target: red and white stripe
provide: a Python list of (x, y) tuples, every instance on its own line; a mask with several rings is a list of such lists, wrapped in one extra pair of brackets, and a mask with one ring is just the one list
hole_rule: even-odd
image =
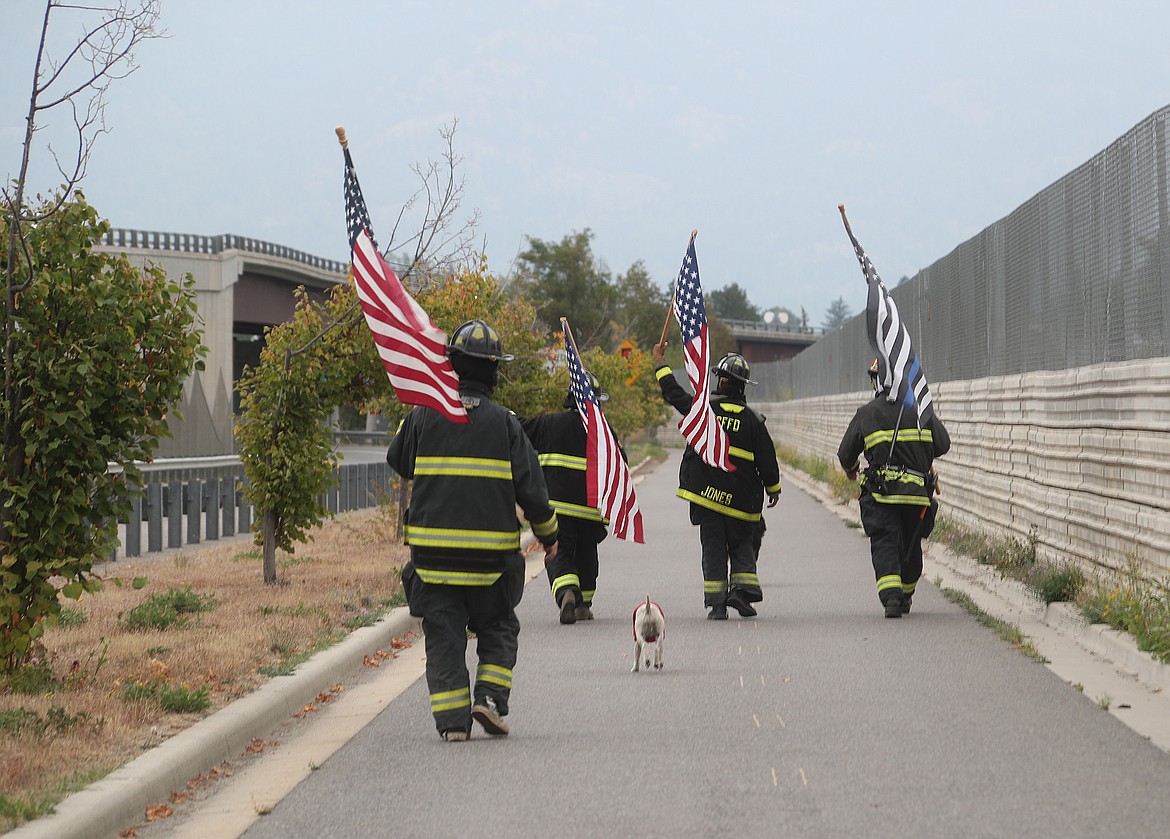
[(354, 281), (366, 321), (374, 338), (379, 355), (400, 402), (434, 408), (455, 423), (467, 423), (468, 418), (458, 392), (458, 379), (446, 354), (446, 335), (434, 325), (427, 314), (407, 292), (394, 272), (378, 252), (367, 231), (363, 229), (355, 241), (352, 256)]

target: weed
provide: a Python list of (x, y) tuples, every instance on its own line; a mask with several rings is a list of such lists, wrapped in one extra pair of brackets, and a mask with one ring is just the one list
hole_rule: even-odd
[(1001, 638), (1029, 658), (1040, 663), (1049, 663), (1047, 659), (1038, 651), (1034, 645), (1021, 631), (1017, 625), (1006, 622), (987, 613), (977, 606), (969, 596), (954, 589), (944, 588), (941, 593), (950, 601), (958, 605), (974, 617), (983, 625), (991, 629)]
[(137, 702), (153, 700), (158, 696), (159, 689), (159, 685), (157, 681), (144, 682), (145, 681), (136, 680), (123, 685), (120, 695), (121, 699), (126, 702)]
[(171, 588), (164, 594), (151, 595), (148, 600), (129, 610), (125, 616), (125, 623), (130, 630), (164, 630), (172, 627), (181, 629), (189, 624), (186, 614), (208, 611), (214, 608), (214, 595), (201, 595), (193, 592), (189, 585), (181, 589)]
[(374, 625), (378, 619), (379, 615), (375, 612), (364, 609), (343, 619), (342, 624), (346, 629), (354, 629), (366, 627)]
[(147, 656), (153, 658), (158, 658), (164, 656), (170, 652), (170, 648), (163, 646), (153, 646), (147, 648), (146, 653)]
[(1103, 577), (1101, 572), (1081, 587), (1075, 602), (1091, 623), (1104, 623), (1132, 635), (1139, 649), (1147, 652), (1164, 663), (1170, 663), (1170, 594), (1167, 583), (1150, 580), (1142, 572), (1138, 557), (1130, 557), (1125, 569)]
[(33, 695), (52, 693), (59, 689), (60, 685), (53, 675), (52, 670), (46, 658), (34, 658), (28, 663), (21, 666), (9, 673), (6, 680), (9, 689), (18, 694)]
[(68, 690), (76, 691), (81, 689), (97, 676), (108, 658), (110, 642), (104, 636), (99, 639), (100, 649), (90, 649), (83, 664), (80, 659), (74, 660), (65, 679), (65, 685)]
[(1073, 562), (1067, 561), (1059, 565), (1047, 565), (1036, 570), (1028, 580), (1029, 585), (1044, 603), (1049, 604), (1056, 602), (1071, 602), (1075, 600), (1086, 579), (1084, 572)]
[(56, 621), (56, 625), (62, 628), (70, 628), (84, 625), (88, 620), (86, 613), (78, 609), (71, 607), (63, 607), (58, 615), (55, 616)]
[(206, 710), (211, 704), (209, 689), (206, 685), (198, 690), (194, 690), (185, 685), (180, 685), (172, 687), (161, 687), (158, 693), (158, 697), (163, 710), (174, 713), (186, 713)]
[(15, 825), (34, 820), (53, 812), (55, 802), (49, 799), (39, 798), (9, 797), (5, 795), (0, 795), (0, 818)]
[(16, 736), (23, 736), (38, 740), (49, 735), (59, 735), (76, 728), (88, 728), (97, 733), (105, 723), (100, 720), (95, 721), (86, 711), (70, 715), (64, 707), (53, 705), (46, 712), (44, 717), (23, 707), (0, 711), (0, 732)]
[(1102, 694), (1097, 701), (1098, 706), (1103, 710), (1109, 710), (1112, 703), (1112, 697), (1108, 694)]

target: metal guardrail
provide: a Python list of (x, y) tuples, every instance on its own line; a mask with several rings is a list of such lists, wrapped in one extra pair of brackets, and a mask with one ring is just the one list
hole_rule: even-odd
[[(185, 466), (168, 472), (158, 469), (143, 476), (147, 482), (142, 493), (130, 498), (131, 508), (128, 522), (119, 523), (119, 547), (109, 556), (110, 560), (196, 545), (252, 531), (254, 511), (243, 495), (244, 484), (243, 469), (236, 458), (227, 458), (236, 464), (199, 467)], [(336, 466), (331, 487), (320, 499), (321, 510), (331, 514), (378, 506), (391, 490), (396, 476), (386, 463), (356, 463)]]

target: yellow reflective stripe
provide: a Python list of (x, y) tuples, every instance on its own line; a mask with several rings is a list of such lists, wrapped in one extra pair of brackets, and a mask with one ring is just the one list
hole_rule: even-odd
[(883, 468), (878, 473), (886, 480), (920, 486), (925, 486), (924, 478), (916, 473), (908, 471)]
[(727, 411), (729, 413), (738, 413), (743, 411), (747, 407), (738, 404), (725, 402), (719, 404), (720, 409)]
[(879, 593), (887, 589), (894, 588), (901, 588), (902, 585), (900, 575), (888, 575), (882, 577), (877, 580), (877, 589)]
[(416, 571), (420, 579), (429, 584), (461, 586), (491, 586), (501, 577), (502, 572), (479, 572), (446, 570), (426, 569), (416, 566)]
[(729, 446), (729, 454), (750, 462), (754, 462), (754, 453), (748, 450), (733, 446)]
[(469, 687), (456, 690), (432, 693), (430, 697), (431, 709), (433, 713), (458, 709), (464, 707), (470, 707), (471, 703), (470, 691)]
[(912, 583), (902, 583), (902, 589), (905, 594), (910, 595), (914, 593), (916, 586), (916, 582)]
[(559, 515), (565, 515), (570, 517), (602, 522), (606, 524), (609, 520), (602, 516), (598, 508), (575, 504), (568, 502), (555, 500), (551, 500), (550, 504)]
[(724, 580), (704, 580), (704, 593), (721, 593), (727, 590), (727, 582)]
[(480, 664), (477, 669), (476, 681), (495, 684), (510, 689), (512, 686), (512, 670), (495, 665), (487, 664)]
[[(933, 442), (933, 435), (931, 429), (904, 428), (898, 430), (897, 442)], [(893, 429), (886, 429), (873, 432), (864, 438), (865, 449), (871, 448), (875, 445), (883, 442), (888, 443), (893, 439)]]
[[(558, 524), (555, 510), (548, 519), (542, 522), (530, 522), (534, 534), (539, 537), (550, 535), (558, 530)], [(517, 541), (517, 547), (519, 546)]]
[(590, 605), (596, 590), (586, 590), (582, 589), (582, 595), (584, 603), (581, 605)]
[(730, 574), (730, 580), (731, 584), (759, 586), (759, 579), (757, 573), (743, 572)]
[(875, 493), (871, 493), (875, 501), (879, 503), (921, 506), (928, 506), (930, 502), (928, 497), (917, 495), (882, 495)]
[(777, 483), (773, 485), (765, 487), (765, 492), (769, 495), (775, 495), (781, 493), (781, 482), (777, 480)]
[(672, 370), (667, 366), (665, 366), (655, 371), (656, 380), (660, 380), (666, 376), (672, 374)]
[(586, 471), (587, 467), (587, 461), (586, 457), (557, 453), (542, 453), (538, 455), (538, 459), (542, 467), (559, 467), (577, 471)]
[(564, 587), (569, 586), (574, 586), (579, 588), (580, 582), (578, 575), (574, 573), (569, 573), (556, 577), (553, 581), (551, 587), (554, 594)]
[(444, 547), (466, 549), (506, 551), (520, 548), (520, 531), (502, 531), (468, 530), (449, 528), (438, 528), (406, 524), (405, 535), (408, 544), (424, 547)]
[(462, 457), (420, 456), (415, 460), (415, 475), (442, 475), (512, 480), (511, 463), (506, 460), (487, 458)]
[(703, 507), (719, 512), (730, 517), (746, 521), (758, 521), (761, 517), (760, 513), (748, 513), (715, 503), (691, 491), (680, 488), (675, 492), (677, 496)]

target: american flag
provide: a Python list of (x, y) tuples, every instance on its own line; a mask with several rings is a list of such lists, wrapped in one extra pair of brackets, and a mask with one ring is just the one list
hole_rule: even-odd
[(616, 439), (604, 416), (597, 396), (583, 367), (566, 320), (562, 319), (565, 338), (565, 349), (570, 378), (570, 389), (587, 433), (586, 471), (587, 481), (587, 504), (597, 507), (610, 522), (614, 536), (623, 539), (632, 539), (637, 543), (644, 543), (642, 518), (635, 493), (633, 481)]
[(678, 426), (685, 439), (706, 464), (728, 472), (736, 470), (729, 458), (729, 442), (725, 431), (716, 418), (710, 405), (708, 384), (709, 364), (708, 324), (693, 236), (692, 237), (675, 283), (673, 310), (679, 325), (687, 374), (694, 394), (692, 406)]
[(368, 213), (348, 148), (346, 148), (344, 182), (345, 209), (354, 281), (366, 321), (371, 331), (380, 357), (399, 400), (403, 404), (427, 406), (437, 410), (453, 422), (466, 423), (468, 418), (458, 394), (458, 379), (446, 355), (446, 335), (434, 325), (427, 314), (405, 290), (394, 272), (381, 256), (374, 240)]
[(868, 287), (867, 312), (867, 324), (870, 343), (878, 357), (880, 386), (886, 391), (890, 402), (901, 401), (904, 406), (916, 408), (918, 427), (928, 422), (934, 414), (932, 398), (925, 375), (906, 328), (900, 317), (895, 303), (866, 253), (854, 235), (841, 207), (842, 217)]

